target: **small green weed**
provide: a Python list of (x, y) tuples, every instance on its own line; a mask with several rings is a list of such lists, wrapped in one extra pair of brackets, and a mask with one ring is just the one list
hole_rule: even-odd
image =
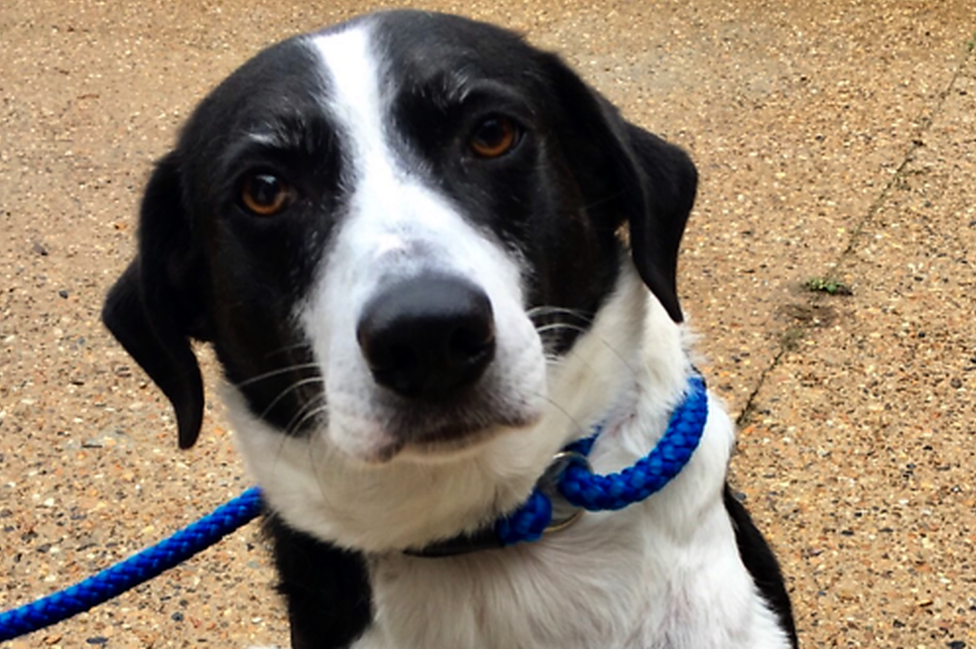
[(824, 277), (812, 277), (806, 281), (804, 286), (808, 291), (826, 293), (830, 295), (852, 295), (852, 290), (846, 285), (839, 281)]

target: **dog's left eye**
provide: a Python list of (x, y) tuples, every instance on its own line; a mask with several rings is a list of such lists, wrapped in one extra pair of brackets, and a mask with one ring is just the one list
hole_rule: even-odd
[(290, 205), (295, 200), (295, 192), (293, 187), (283, 179), (271, 173), (261, 172), (246, 177), (242, 186), (240, 198), (243, 206), (247, 211), (259, 216), (272, 216), (278, 214)]
[(521, 129), (515, 121), (505, 116), (492, 116), (482, 121), (473, 131), (468, 141), (469, 148), (478, 156), (484, 158), (497, 158), (514, 149), (521, 137)]

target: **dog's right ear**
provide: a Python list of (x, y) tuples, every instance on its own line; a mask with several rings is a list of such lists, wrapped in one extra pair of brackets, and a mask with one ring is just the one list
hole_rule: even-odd
[(202, 423), (204, 400), (203, 383), (198, 363), (190, 345), (190, 337), (205, 338), (201, 267), (190, 237), (191, 223), (185, 209), (177, 155), (171, 154), (158, 163), (147, 186), (141, 207), (138, 254), (109, 292), (102, 313), (104, 324), (171, 401), (176, 414), (180, 449), (190, 448), (197, 440)]

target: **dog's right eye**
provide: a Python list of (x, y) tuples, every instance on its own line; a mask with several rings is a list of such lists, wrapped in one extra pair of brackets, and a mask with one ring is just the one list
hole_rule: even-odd
[(501, 157), (513, 149), (518, 144), (521, 137), (521, 132), (517, 122), (505, 116), (492, 116), (479, 123), (467, 142), (471, 150), (480, 158), (489, 159)]
[(258, 216), (273, 216), (281, 212), (295, 200), (295, 192), (292, 186), (279, 177), (271, 173), (262, 172), (252, 174), (245, 178), (240, 195), (241, 203), (246, 210)]

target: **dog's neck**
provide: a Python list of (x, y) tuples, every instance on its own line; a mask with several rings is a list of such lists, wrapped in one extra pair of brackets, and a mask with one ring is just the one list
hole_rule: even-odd
[[(658, 301), (651, 296), (630, 264), (624, 263), (616, 291), (609, 296), (587, 335), (581, 338), (562, 364), (554, 370), (549, 392), (559, 397), (578, 425), (568, 427), (566, 443), (587, 435), (587, 426), (599, 422), (605, 427), (603, 438), (618, 438), (640, 458), (665, 430), (668, 415), (685, 390), (687, 379), (694, 371), (689, 355), (686, 328), (673, 322)], [(661, 423), (659, 431), (635, 430), (627, 423), (636, 419)], [(621, 467), (594, 467), (614, 471)]]

